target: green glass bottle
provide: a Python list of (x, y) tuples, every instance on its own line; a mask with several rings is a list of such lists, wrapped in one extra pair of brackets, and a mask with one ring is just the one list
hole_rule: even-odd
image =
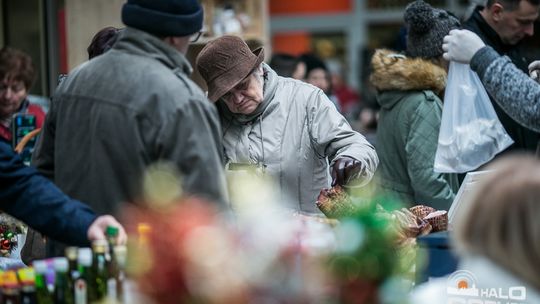
[(93, 259), (92, 257), (92, 280), (89, 286), (89, 299), (91, 302), (96, 301), (101, 301), (106, 297), (107, 293), (107, 287), (108, 271), (107, 266), (106, 255), (108, 244), (106, 240), (96, 240), (92, 242)]
[(105, 232), (108, 244), (108, 250), (106, 254), (107, 262), (108, 277), (107, 282), (107, 296), (108, 300), (113, 301), (117, 301), (118, 297), (117, 292), (117, 281), (116, 277), (117, 269), (117, 262), (115, 254), (113, 249), (116, 244), (119, 231), (118, 227), (108, 225)]
[(69, 269), (68, 272), (68, 276), (71, 281), (73, 286), (73, 282), (78, 276), (78, 267), (77, 263), (78, 263), (77, 259), (78, 253), (78, 248), (76, 247), (70, 246), (65, 248), (65, 256), (68, 260)]
[(90, 248), (79, 248), (77, 253), (78, 269), (78, 276), (74, 284), (74, 294), (75, 304), (85, 304), (89, 303), (89, 286), (92, 279), (91, 275), (92, 257), (92, 252)]
[(68, 262), (68, 272), (67, 274), (68, 286), (70, 289), (73, 298), (73, 302), (75, 302), (75, 297), (74, 293), (75, 287), (75, 282), (78, 277), (79, 277), (78, 266), (78, 248), (73, 246), (70, 246), (65, 248), (65, 257), (67, 258)]
[(117, 244), (117, 238), (119, 234), (119, 228), (114, 226), (107, 226), (106, 230), (106, 234), (108, 245), (108, 253), (112, 260), (113, 253), (113, 249)]
[(74, 300), (73, 287), (70, 282), (68, 273), (69, 267), (67, 258), (63, 257), (57, 257), (59, 258), (54, 258), (53, 263), (55, 271), (55, 278), (54, 299), (56, 304), (74, 304)]
[(35, 286), (37, 299), (39, 304), (53, 304), (53, 298), (47, 286), (46, 278), (45, 278), (47, 271), (47, 265), (45, 261), (41, 260), (35, 260), (33, 264), (35, 275)]

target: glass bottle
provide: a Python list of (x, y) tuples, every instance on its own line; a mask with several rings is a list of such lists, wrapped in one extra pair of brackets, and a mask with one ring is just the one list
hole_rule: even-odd
[(35, 284), (35, 273), (33, 267), (25, 267), (27, 268), (20, 268), (17, 272), (18, 277), (21, 284), (21, 304), (37, 304), (37, 298)]
[(68, 276), (71, 281), (71, 282), (73, 286), (73, 282), (78, 276), (78, 267), (77, 263), (78, 263), (77, 259), (78, 253), (78, 248), (76, 247), (70, 246), (65, 248), (65, 255), (68, 261), (69, 268), (68, 272)]
[(92, 258), (92, 252), (90, 248), (79, 248), (77, 253), (78, 269), (78, 276), (74, 284), (74, 299), (76, 304), (85, 304), (89, 303), (89, 284), (92, 280), (91, 274)]
[(92, 275), (93, 279), (89, 287), (89, 301), (98, 301), (103, 299), (107, 294), (107, 287), (108, 271), (107, 266), (106, 255), (108, 244), (106, 240), (95, 240), (92, 244), (93, 255), (92, 262)]
[(47, 286), (46, 276), (47, 272), (47, 263), (43, 260), (37, 260), (33, 262), (33, 266), (35, 274), (35, 284), (36, 296), (39, 304), (53, 304), (53, 298)]
[(106, 235), (108, 243), (108, 253), (111, 259), (112, 259), (113, 255), (113, 250), (114, 246), (116, 246), (118, 234), (119, 234), (119, 228), (114, 226), (107, 226), (106, 231)]
[(20, 286), (18, 282), (16, 273), (13, 271), (7, 271), (2, 274), (2, 304), (20, 304)]
[(107, 285), (107, 299), (116, 301), (118, 297), (117, 290), (117, 274), (116, 276), (118, 266), (115, 254), (114, 253), (114, 247), (116, 244), (116, 238), (118, 237), (119, 229), (114, 226), (108, 226), (105, 232), (108, 244), (108, 249), (106, 257), (107, 259), (107, 268), (108, 272)]
[(114, 260), (112, 260), (109, 270), (108, 291), (108, 298), (111, 300), (115, 300), (120, 303), (124, 303), (124, 292), (125, 266), (127, 255), (127, 247), (123, 245), (114, 246), (113, 251)]
[(57, 257), (59, 258), (54, 258), (53, 263), (55, 271), (55, 278), (54, 299), (56, 304), (73, 304), (74, 302), (73, 287), (69, 279), (68, 270), (69, 270), (69, 266), (67, 258), (63, 257)]

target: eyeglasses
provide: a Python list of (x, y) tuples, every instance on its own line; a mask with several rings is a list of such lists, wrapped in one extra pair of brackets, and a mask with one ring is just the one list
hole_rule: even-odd
[(10, 84), (4, 83), (0, 83), (0, 93), (4, 93), (5, 92), (9, 89), (14, 93), (18, 93), (24, 90), (25, 88), (25, 86), (23, 82), (16, 81)]
[(203, 33), (203, 31), (200, 31), (191, 35), (189, 41), (190, 43), (194, 43), (197, 42), (202, 35)]

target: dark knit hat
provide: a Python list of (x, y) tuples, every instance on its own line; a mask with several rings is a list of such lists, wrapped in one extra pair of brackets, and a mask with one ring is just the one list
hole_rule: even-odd
[(187, 36), (196, 33), (202, 29), (203, 19), (203, 10), (198, 0), (129, 0), (123, 5), (122, 12), (122, 20), (125, 25), (162, 37), (173, 36)]
[(431, 7), (430, 5), (421, 0), (418, 0), (409, 4), (405, 10), (404, 19), (407, 29), (407, 47), (406, 52), (408, 56), (415, 57), (432, 58), (442, 56), (443, 52), (442, 47), (444, 37), (448, 34), (450, 30), (455, 29), (460, 27), (460, 22), (456, 17), (444, 10)]

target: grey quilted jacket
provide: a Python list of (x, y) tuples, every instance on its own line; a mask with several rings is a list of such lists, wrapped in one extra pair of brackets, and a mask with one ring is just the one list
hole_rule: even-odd
[(286, 203), (289, 208), (307, 213), (319, 213), (315, 203), (321, 188), (329, 188), (329, 163), (342, 156), (348, 156), (356, 159), (362, 163), (364, 169), (358, 177), (357, 187), (365, 184), (372, 178), (378, 163), (378, 158), (373, 146), (360, 134), (352, 130), (348, 123), (322, 91), (314, 86), (293, 79), (278, 76), (268, 65), (264, 64), (265, 79), (264, 90), (264, 100), (260, 106), (263, 114), (248, 117), (235, 115), (229, 112), (222, 102), (218, 101), (223, 131), (224, 153), (228, 162), (258, 164), (264, 166), (268, 175), (274, 178), (281, 201)]

